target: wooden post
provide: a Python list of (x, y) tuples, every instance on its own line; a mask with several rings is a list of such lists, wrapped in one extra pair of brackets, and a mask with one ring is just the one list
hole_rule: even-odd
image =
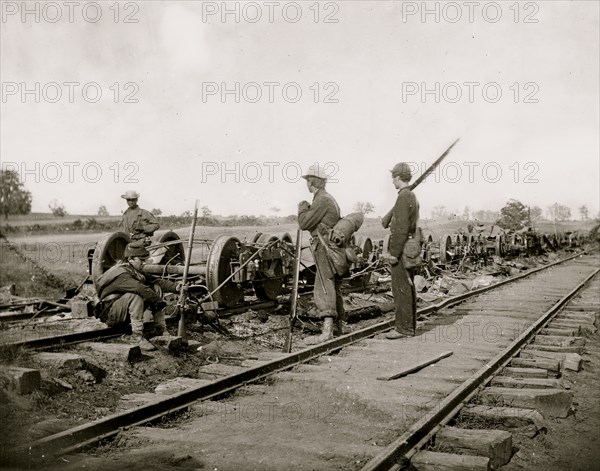
[(188, 248), (185, 261), (182, 283), (177, 306), (178, 306), (180, 317), (178, 327), (178, 336), (185, 340), (185, 316), (184, 303), (186, 295), (188, 273), (191, 261), (191, 257), (195, 230), (197, 220), (198, 208), (198, 200), (196, 200), (191, 228), (188, 243)]
[(294, 264), (294, 274), (292, 291), (288, 334), (283, 349), (284, 353), (291, 353), (293, 329), (297, 314), (297, 310), (298, 290), (301, 252), (302, 248), (302, 229), (297, 229), (295, 257)]

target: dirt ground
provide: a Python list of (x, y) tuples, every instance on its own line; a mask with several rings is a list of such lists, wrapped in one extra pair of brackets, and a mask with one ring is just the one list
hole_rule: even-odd
[[(596, 334), (587, 334), (586, 352), (583, 356), (583, 366), (580, 372), (566, 371), (563, 375), (563, 380), (571, 384), (571, 389), (574, 394), (572, 412), (567, 418), (547, 419), (548, 431), (531, 439), (524, 438), (513, 440), (513, 447), (519, 448), (510, 463), (503, 467), (503, 471), (539, 470), (550, 471), (595, 471), (600, 469), (600, 334), (597, 330)], [(600, 315), (596, 314), (596, 326), (599, 326)]]

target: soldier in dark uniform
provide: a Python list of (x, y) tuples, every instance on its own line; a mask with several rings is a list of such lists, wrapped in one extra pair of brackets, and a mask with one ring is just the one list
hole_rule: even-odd
[(335, 335), (341, 334), (341, 324), (344, 315), (343, 300), (341, 293), (341, 279), (336, 274), (319, 234), (326, 240), (327, 233), (340, 219), (340, 210), (336, 200), (325, 190), (327, 175), (319, 165), (312, 165), (303, 177), (307, 182), (308, 190), (314, 195), (312, 205), (306, 201), (299, 202), (298, 213), (298, 221), (300, 229), (310, 231), (312, 238), (311, 247), (315, 261), (317, 272), (315, 279), (314, 294), (314, 301), (319, 317), (323, 319), (323, 329), (321, 335), (307, 338), (307, 344), (313, 344), (320, 343), (331, 339)]
[(180, 286), (176, 283), (151, 276), (143, 273), (142, 269), (149, 255), (142, 241), (134, 241), (127, 245), (124, 254), (124, 260), (116, 264), (100, 276), (96, 282), (98, 295), (100, 302), (96, 310), (96, 314), (99, 319), (111, 327), (131, 321), (132, 341), (139, 344), (142, 350), (149, 351), (157, 349), (143, 337), (143, 315), (145, 310), (149, 310), (153, 314), (157, 336), (167, 332), (165, 320), (164, 309), (165, 304), (161, 296), (161, 291), (174, 293), (179, 291)]
[(392, 281), (392, 289), (395, 306), (395, 328), (385, 336), (389, 339), (395, 339), (407, 336), (414, 336), (416, 328), (416, 292), (414, 287), (412, 271), (405, 268), (402, 262), (402, 254), (404, 246), (410, 235), (415, 233), (419, 214), (419, 205), (414, 194), (408, 186), (412, 176), (409, 165), (405, 163), (399, 163), (391, 170), (393, 183), (398, 192), (398, 196), (394, 207), (390, 213), (391, 222), (387, 216), (383, 220), (384, 227), (389, 225), (391, 233), (389, 241), (389, 247)]
[(126, 200), (129, 208), (124, 212), (119, 228), (128, 234), (132, 240), (149, 239), (160, 226), (154, 215), (148, 211), (143, 209), (138, 206), (138, 199), (140, 195), (136, 192), (130, 190), (120, 196)]

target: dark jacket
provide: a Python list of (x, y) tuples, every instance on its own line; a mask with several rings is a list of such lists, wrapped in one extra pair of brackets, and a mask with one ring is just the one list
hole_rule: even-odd
[(298, 214), (298, 222), (300, 229), (309, 231), (311, 235), (316, 236), (318, 226), (322, 223), (329, 229), (333, 228), (341, 218), (339, 206), (333, 197), (324, 189), (319, 189), (314, 195), (313, 201), (311, 205), (300, 207)]
[(161, 297), (150, 287), (154, 284), (158, 284), (164, 292), (177, 292), (177, 287), (176, 283), (151, 276), (139, 272), (127, 262), (122, 262), (112, 267), (106, 272), (100, 276), (96, 283), (97, 287), (97, 294), (101, 301), (111, 294), (115, 294), (134, 293), (139, 295), (144, 299), (144, 303), (149, 305), (161, 301)]
[(393, 211), (390, 228), (391, 232), (389, 243), (389, 254), (400, 259), (406, 242), (410, 234), (414, 234), (416, 230), (419, 216), (419, 204), (413, 192), (407, 187), (400, 189)]
[(160, 225), (154, 215), (148, 211), (137, 206), (134, 208), (128, 208), (123, 214), (119, 227), (134, 239), (141, 239), (147, 236), (152, 236), (155, 231), (159, 229)]

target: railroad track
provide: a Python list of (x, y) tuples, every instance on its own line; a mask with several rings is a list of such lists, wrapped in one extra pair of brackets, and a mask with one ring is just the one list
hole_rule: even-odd
[[(67, 325), (63, 328), (57, 325), (58, 334), (54, 335), (49, 335), (46, 333), (28, 336), (26, 332), (23, 335), (26, 339), (9, 342), (4, 342), (0, 343), (0, 350), (16, 349), (21, 348), (38, 350), (41, 349), (66, 346), (89, 341), (101, 341), (113, 339), (128, 333), (127, 327), (102, 327), (96, 326), (89, 330), (73, 332), (73, 328)], [(273, 308), (278, 305), (278, 301), (259, 301), (245, 304), (235, 308), (220, 309), (218, 313), (220, 317), (224, 318), (251, 309), (262, 309)], [(171, 318), (166, 319), (168, 325), (175, 325), (179, 319)], [(22, 325), (27, 325), (28, 321), (22, 322)], [(105, 325), (99, 322), (96, 324), (104, 326)], [(67, 322), (73, 319), (66, 319)]]
[[(125, 427), (145, 424), (182, 411), (192, 411), (189, 421), (176, 428), (141, 427), (130, 433), (139, 434), (152, 443), (194, 449), (201, 443), (203, 457), (220, 469), (277, 469), (303, 466), (310, 469), (352, 468), (387, 469), (416, 454), (418, 449), (500, 370), (511, 361), (522, 366), (537, 362), (526, 357), (564, 355), (569, 348), (545, 344), (535, 349), (524, 346), (532, 340), (539, 342), (539, 332), (597, 272), (597, 258), (577, 256), (520, 276), (506, 282), (460, 296), (420, 311), (421, 316), (461, 303), (461, 307), (420, 326), (417, 337), (398, 341), (384, 340), (376, 336), (393, 326), (392, 319), (289, 355), (280, 355), (214, 381), (207, 382), (143, 406), (59, 433), (29, 444), (19, 456), (26, 461), (34, 461), (79, 450), (115, 436)], [(378, 377), (386, 377), (449, 352), (453, 353), (434, 365), (396, 380), (380, 381)], [(249, 445), (265, 457), (262, 462), (250, 462), (245, 451)], [(216, 401), (243, 386), (247, 395)], [(243, 444), (237, 457), (227, 456), (232, 444)], [(268, 377), (274, 378), (268, 387), (251, 383)], [(275, 443), (292, 450), (281, 456)], [(336, 432), (331, 423), (342, 424), (342, 432)], [(367, 444), (364, 437), (376, 437)], [(253, 440), (259, 432), (261, 440)], [(577, 349), (571, 345), (569, 354)], [(340, 350), (337, 355), (327, 355)]]

